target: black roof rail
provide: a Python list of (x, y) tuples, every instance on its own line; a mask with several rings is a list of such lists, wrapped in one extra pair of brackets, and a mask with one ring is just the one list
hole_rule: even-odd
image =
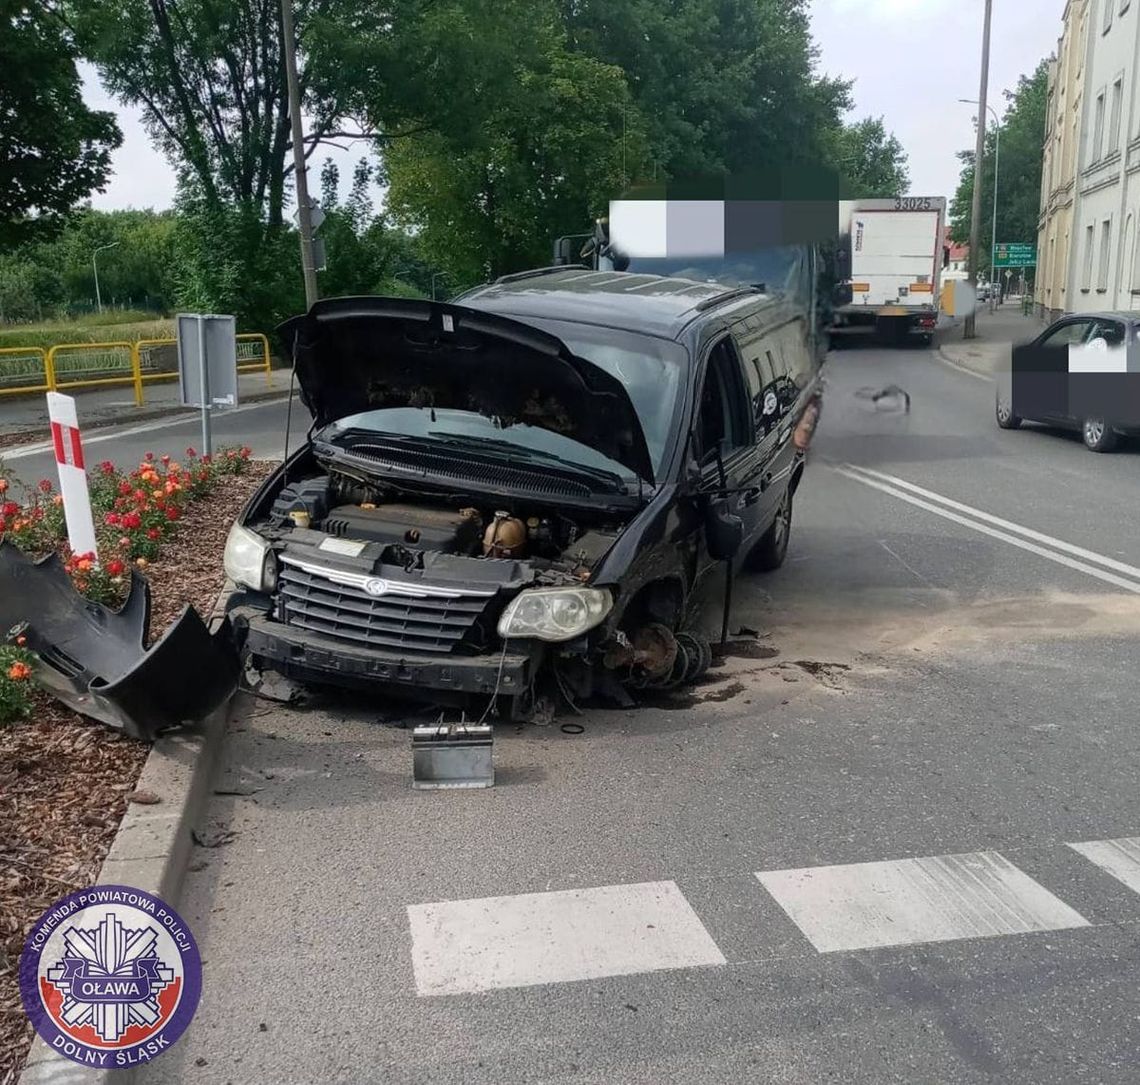
[(746, 295), (763, 293), (754, 286), (741, 286), (704, 300), (695, 305), (695, 309), (702, 312)]
[(588, 265), (580, 264), (571, 264), (557, 265), (523, 271), (501, 276), (494, 280), (495, 285), (515, 282), (529, 278), (552, 274), (563, 271), (576, 269), (589, 270)]

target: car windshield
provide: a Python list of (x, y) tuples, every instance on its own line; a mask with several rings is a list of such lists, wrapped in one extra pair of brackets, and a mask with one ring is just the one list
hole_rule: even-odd
[(682, 258), (674, 257), (637, 257), (630, 260), (627, 270), (634, 273), (659, 275), (719, 284), (731, 287), (762, 285), (767, 293), (791, 295), (806, 301), (811, 283), (805, 277), (805, 249), (801, 246), (779, 246), (734, 253), (730, 255)]
[[(634, 406), (644, 432), (655, 477), (659, 477), (678, 406), (686, 351), (679, 343), (654, 337), (567, 322), (530, 319), (526, 322), (559, 337), (571, 352), (595, 365), (622, 382)], [(608, 472), (630, 482), (636, 479), (630, 470), (601, 453), (566, 436), (522, 423), (506, 426), (479, 413), (459, 410), (400, 407), (368, 411), (344, 417), (326, 428), (320, 436), (329, 440), (351, 429), (426, 439), (484, 442), (489, 453), (513, 450), (540, 458), (552, 457), (569, 464)]]

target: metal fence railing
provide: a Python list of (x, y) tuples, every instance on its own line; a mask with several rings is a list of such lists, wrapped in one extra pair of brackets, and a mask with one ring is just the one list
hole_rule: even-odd
[[(136, 406), (145, 404), (145, 382), (178, 379), (175, 340), (171, 338), (95, 343), (64, 343), (48, 348), (0, 347), (0, 396), (116, 385), (133, 385)], [(267, 337), (259, 332), (237, 335), (238, 373), (264, 372), (268, 389), (273, 388), (270, 350)]]

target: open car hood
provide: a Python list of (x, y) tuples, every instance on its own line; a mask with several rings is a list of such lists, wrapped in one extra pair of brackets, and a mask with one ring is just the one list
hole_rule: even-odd
[(527, 424), (553, 431), (598, 451), (652, 484), (654, 475), (645, 437), (629, 395), (621, 382), (597, 366), (571, 353), (560, 339), (524, 323), (468, 307), (416, 299), (361, 297), (318, 301), (306, 314), (288, 320), (277, 329), (284, 357), (294, 362), (302, 399), (319, 427), (363, 411), (407, 406), (468, 410), (496, 419), (500, 425)]

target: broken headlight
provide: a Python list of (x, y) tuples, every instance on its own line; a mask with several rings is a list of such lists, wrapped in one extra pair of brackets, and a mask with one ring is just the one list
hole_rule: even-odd
[(553, 642), (560, 642), (570, 640), (599, 625), (611, 610), (613, 603), (610, 593), (606, 589), (577, 588), (534, 589), (523, 591), (507, 607), (498, 624), (498, 634), (505, 639), (532, 638)]
[(236, 523), (231, 527), (225, 546), (223, 562), (226, 575), (236, 583), (259, 592), (271, 592), (275, 586), (275, 563), (269, 553), (268, 543), (256, 533)]

